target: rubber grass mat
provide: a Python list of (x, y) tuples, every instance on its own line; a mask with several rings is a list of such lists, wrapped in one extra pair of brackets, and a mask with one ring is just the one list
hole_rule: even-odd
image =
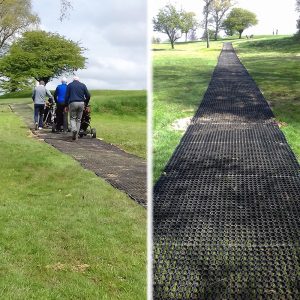
[(284, 136), (274, 121), (271, 109), (253, 80), (238, 59), (230, 43), (225, 43), (204, 98), (196, 114), (160, 178), (154, 188), (153, 213), (153, 284), (153, 299), (300, 299), (300, 188), (299, 165)]
[(98, 139), (89, 138), (89, 136), (80, 138), (76, 141), (72, 141), (71, 134), (57, 133), (52, 133), (50, 129), (45, 129), (41, 131), (37, 131), (33, 130), (33, 110), (28, 104), (15, 104), (10, 106), (12, 110), (22, 117), (27, 125), (38, 138), (42, 139), (46, 142), (62, 152), (71, 156), (79, 162), (83, 167), (92, 171), (98, 176), (103, 178), (113, 186), (118, 189), (124, 192), (138, 203), (145, 207), (147, 195), (146, 188), (146, 171), (147, 173), (146, 161), (134, 155), (127, 153), (115, 146)]

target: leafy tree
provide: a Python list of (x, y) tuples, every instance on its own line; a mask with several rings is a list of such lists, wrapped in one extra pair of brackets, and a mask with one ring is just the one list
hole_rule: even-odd
[[(215, 30), (211, 29), (208, 29), (209, 39), (210, 40), (214, 38), (215, 36)], [(204, 40), (206, 40), (207, 39), (206, 32), (204, 32), (202, 38)]]
[(232, 36), (236, 34), (237, 34), (237, 30), (236, 32), (235, 30), (231, 28), (227, 28), (224, 24), (225, 24), (224, 22), (222, 26), (224, 30), (226, 35), (228, 36)]
[(71, 2), (73, 1), (65, 0), (61, 0), (61, 2), (60, 15), (59, 20), (62, 21), (69, 16), (69, 12), (73, 7), (72, 8), (72, 4)]
[(215, 31), (214, 40), (217, 40), (219, 32), (221, 27), (222, 21), (227, 11), (234, 5), (233, 0), (214, 0), (212, 3), (211, 12), (214, 22)]
[[(296, 10), (299, 14), (300, 12), (300, 0), (296, 0)], [(298, 31), (297, 33), (300, 37), (300, 17), (297, 21), (297, 24), (296, 24)]]
[(196, 41), (197, 39), (196, 29), (195, 31), (194, 29), (190, 31), (189, 38), (191, 41)]
[(187, 41), (187, 37), (189, 32), (191, 31), (195, 31), (198, 25), (198, 23), (196, 19), (196, 16), (194, 12), (185, 12), (183, 11), (181, 15), (181, 30), (184, 34), (185, 32), (185, 41)]
[(152, 43), (155, 44), (159, 44), (161, 41), (162, 40), (158, 37), (153, 37), (152, 39)]
[(25, 85), (27, 85), (30, 80), (35, 79), (38, 81), (43, 80), (46, 84), (53, 78), (72, 73), (77, 69), (84, 68), (86, 59), (82, 54), (84, 49), (74, 42), (66, 39), (60, 35), (43, 31), (32, 31), (24, 33), (22, 38), (13, 43), (9, 51), (0, 61), (0, 75), (2, 79), (2, 89), (9, 90), (15, 90)]
[(206, 38), (207, 48), (211, 47), (210, 46), (209, 42), (209, 38), (208, 27), (210, 22), (209, 16), (211, 12), (212, 6), (212, 4), (214, 0), (203, 0), (204, 2), (203, 14), (204, 16), (204, 34)]
[(182, 35), (181, 31), (182, 27), (182, 11), (177, 11), (175, 6), (169, 4), (164, 7), (165, 8), (160, 9), (156, 17), (153, 18), (154, 31), (156, 31), (167, 34), (171, 44), (172, 48), (173, 50), (175, 41), (179, 39)]
[(31, 0), (0, 0), (0, 49), (2, 53), (6, 47), (8, 42), (11, 42), (14, 37), (28, 29), (30, 26), (35, 25), (39, 23), (39, 19), (37, 15), (32, 12)]
[(225, 28), (227, 32), (233, 32), (237, 31), (239, 34), (239, 38), (241, 38), (243, 31), (248, 28), (257, 24), (258, 22), (255, 14), (247, 10), (240, 8), (233, 8), (231, 12), (229, 14), (227, 18), (223, 23), (223, 25)]

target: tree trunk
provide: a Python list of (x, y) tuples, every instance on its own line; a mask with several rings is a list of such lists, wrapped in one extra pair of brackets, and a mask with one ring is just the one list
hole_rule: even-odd
[(185, 42), (187, 42), (187, 38), (188, 32), (186, 32), (185, 35)]
[(209, 38), (209, 34), (207, 31), (207, 36), (206, 40), (207, 44), (207, 48), (210, 48)]
[(209, 48), (210, 47), (209, 42), (209, 37), (208, 26), (208, 22), (207, 17), (209, 16), (206, 16), (205, 24), (205, 28), (206, 40), (207, 48)]
[(172, 49), (174, 49), (174, 35), (172, 33), (168, 32), (166, 32), (170, 41)]
[(244, 31), (239, 31), (239, 38), (240, 40), (242, 36), (242, 32)]
[(214, 40), (217, 41), (218, 37), (219, 25), (220, 24), (216, 23), (216, 27), (215, 31)]
[(208, 13), (209, 15), (208, 11), (208, 7), (207, 10), (205, 17), (205, 26), (206, 40), (207, 48), (208, 48), (210, 47), (209, 40), (208, 23)]

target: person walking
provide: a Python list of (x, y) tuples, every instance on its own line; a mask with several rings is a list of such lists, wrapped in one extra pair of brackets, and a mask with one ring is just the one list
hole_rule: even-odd
[(42, 79), (40, 82), (39, 80), (39, 85), (34, 88), (32, 95), (32, 99), (34, 103), (34, 116), (35, 130), (39, 130), (43, 128), (43, 118), (46, 100), (46, 96), (47, 96), (52, 99), (53, 99), (53, 97), (49, 90), (45, 87), (45, 83)]
[(80, 82), (78, 77), (74, 75), (73, 81), (67, 86), (65, 102), (69, 106), (64, 109), (70, 112), (70, 122), (72, 134), (72, 139), (77, 140), (81, 124), (81, 120), (85, 104), (88, 105), (90, 98), (90, 94), (85, 84)]
[(61, 80), (61, 84), (57, 86), (55, 91), (54, 94), (54, 99), (56, 103), (56, 128), (59, 132), (63, 126), (63, 130), (65, 133), (68, 129), (68, 113), (64, 111), (66, 106), (65, 103), (65, 99), (67, 87), (67, 80), (65, 76)]

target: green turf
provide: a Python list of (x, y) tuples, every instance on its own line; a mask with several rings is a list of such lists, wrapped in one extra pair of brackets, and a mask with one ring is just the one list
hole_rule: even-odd
[[(153, 45), (154, 85), (153, 91), (154, 105), (153, 113), (154, 117), (153, 143), (154, 153), (154, 179), (157, 180), (171, 155), (178, 144), (182, 133), (171, 130), (171, 125), (175, 120), (189, 115), (193, 115), (201, 100), (206, 89), (222, 46), (222, 41), (211, 42), (211, 48), (206, 50), (204, 42), (180, 43), (175, 45), (175, 50), (171, 50), (169, 44)], [(283, 124), (282, 130), (299, 160), (300, 158), (300, 49), (300, 41), (289, 36), (260, 36), (253, 39), (242, 39), (230, 38), (225, 40), (233, 43), (239, 57), (250, 73), (269, 102), (279, 124)]]
[(146, 299), (146, 213), (144, 209), (92, 173), (83, 169), (77, 162), (48, 145), (33, 138), (23, 122), (4, 105), (0, 105), (0, 154), (1, 158), (0, 181), (0, 299), (135, 299)]
[[(137, 155), (145, 159), (146, 157), (146, 116), (147, 98), (146, 91), (142, 90), (133, 91), (117, 90), (91, 90), (91, 95), (92, 95), (90, 103), (92, 108), (91, 121), (91, 125), (97, 129), (97, 137), (102, 139), (119, 147), (127, 152)], [(0, 104), (23, 103), (32, 103), (30, 90), (29, 91), (14, 93), (0, 96)]]
[(184, 43), (176, 44), (174, 50), (171, 50), (169, 44), (165, 44), (153, 45), (153, 123), (153, 175), (155, 180), (158, 178), (180, 139), (183, 132), (173, 130), (171, 126), (175, 120), (189, 116), (193, 116), (203, 96), (209, 82), (219, 54), (222, 46), (221, 42), (211, 42), (211, 48), (207, 49), (204, 43)]
[(258, 37), (252, 40), (237, 41), (233, 43), (239, 57), (263, 93), (265, 98), (269, 102), (278, 122), (284, 125), (281, 128), (285, 135), (288, 142), (299, 160), (300, 160), (300, 44), (298, 40), (290, 36), (265, 36), (263, 37)]
[[(7, 102), (11, 102), (6, 99), (23, 99), (27, 98), (27, 100), (31, 101), (32, 90), (27, 90), (23, 91), (13, 92), (5, 94), (4, 94), (0, 96), (0, 103)], [(5, 100), (7, 101), (4, 101)]]
[(108, 142), (116, 145), (127, 152), (132, 153), (141, 157), (146, 158), (146, 112), (147, 102), (146, 91), (107, 91), (91, 91), (92, 96), (91, 100), (92, 112), (92, 126), (96, 128), (98, 136)]

